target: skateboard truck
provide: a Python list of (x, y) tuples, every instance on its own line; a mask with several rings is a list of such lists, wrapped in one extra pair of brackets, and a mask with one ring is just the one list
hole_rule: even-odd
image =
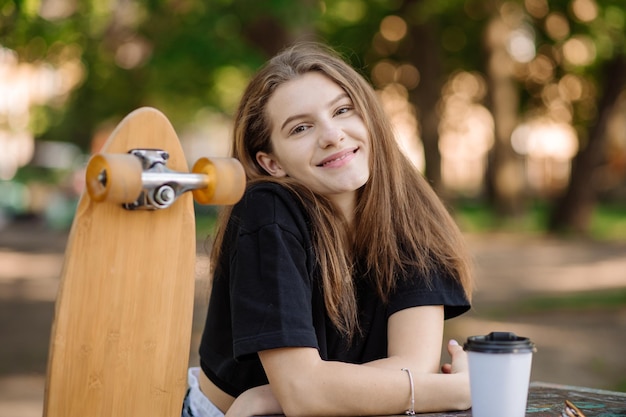
[(130, 210), (143, 209), (153, 210), (166, 208), (173, 204), (176, 199), (185, 192), (206, 187), (208, 183), (207, 175), (191, 173), (182, 173), (171, 170), (166, 166), (169, 155), (166, 151), (155, 149), (134, 149), (129, 151), (129, 154), (136, 156), (141, 162), (142, 168), (141, 181), (144, 188), (136, 201), (129, 203), (124, 203), (123, 207)]
[(233, 204), (241, 197), (245, 184), (245, 175), (239, 162), (232, 158), (200, 158), (193, 167), (193, 173), (173, 171), (166, 166), (169, 155), (167, 151), (156, 149), (132, 149), (126, 154), (98, 154), (91, 158), (87, 167), (86, 176), (87, 191), (94, 201), (108, 201), (117, 203), (129, 210), (154, 210), (168, 208), (185, 192), (192, 191), (195, 200), (202, 204)]

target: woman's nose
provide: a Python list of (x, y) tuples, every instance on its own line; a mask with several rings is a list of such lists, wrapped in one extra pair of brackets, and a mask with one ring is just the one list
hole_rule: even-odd
[(319, 142), (321, 147), (325, 147), (337, 144), (344, 138), (343, 130), (336, 126), (331, 125), (327, 125), (322, 128), (320, 132)]

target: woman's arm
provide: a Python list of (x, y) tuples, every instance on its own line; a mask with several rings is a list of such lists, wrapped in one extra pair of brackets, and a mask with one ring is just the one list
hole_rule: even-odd
[(388, 357), (383, 359), (368, 363), (368, 365), (394, 369), (409, 368), (414, 373), (437, 373), (440, 367), (441, 353), (444, 325), (444, 315), (443, 306), (424, 306), (410, 308), (399, 311), (389, 317), (388, 324)]
[(465, 354), (459, 346), (449, 346), (453, 361), (450, 375), (438, 373), (443, 329), (443, 307), (437, 306), (409, 308), (392, 315), (389, 321), (389, 357), (364, 365), (358, 365), (322, 360), (315, 348), (289, 348), (275, 349), (258, 352), (272, 387), (271, 391), (286, 414), (291, 416), (304, 415), (364, 415), (401, 414), (410, 407), (410, 388), (408, 376), (401, 368), (411, 368), (415, 386), (415, 409), (419, 412), (465, 409), (470, 407), (469, 390), (469, 381)]
[(469, 372), (466, 354), (456, 341), (450, 341), (446, 346), (452, 362), (443, 365), (439, 374), (444, 324), (444, 312), (442, 306), (426, 306), (406, 309), (393, 314), (388, 321), (388, 357), (365, 365), (380, 367), (388, 369), (409, 368), (412, 372), (415, 384), (415, 409), (419, 412), (430, 412), (468, 409), (471, 405), (469, 386)]
[(410, 405), (410, 390), (407, 374), (399, 369), (394, 370), (330, 361), (322, 361), (317, 350), (312, 348), (284, 348), (270, 350), (259, 353), (270, 382), (273, 392), (286, 415), (291, 416), (322, 416), (396, 414), (404, 412)]
[(278, 415), (283, 414), (282, 408), (278, 402), (271, 389), (270, 385), (262, 385), (247, 390), (237, 397), (225, 414), (225, 417), (241, 417)]

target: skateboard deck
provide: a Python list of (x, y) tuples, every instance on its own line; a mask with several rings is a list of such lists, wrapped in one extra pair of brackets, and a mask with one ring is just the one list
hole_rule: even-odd
[[(194, 173), (190, 173), (178, 138), (168, 119), (156, 109), (141, 108), (128, 115), (113, 132), (99, 155), (94, 155), (86, 169), (87, 190), (80, 198), (67, 244), (51, 336), (44, 402), (44, 417), (101, 416), (180, 416), (185, 391), (192, 325), (196, 244), (193, 201), (191, 189), (197, 201), (206, 204), (234, 204), (242, 194), (245, 181), (243, 171), (236, 161), (227, 158), (222, 165), (203, 159), (194, 166)], [(128, 152), (134, 149), (146, 149), (143, 159)]]

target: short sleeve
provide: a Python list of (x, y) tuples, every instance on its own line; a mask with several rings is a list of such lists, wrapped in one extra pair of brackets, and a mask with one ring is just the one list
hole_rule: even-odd
[[(317, 347), (317, 340), (312, 318), (312, 279), (309, 273), (305, 233), (303, 220), (294, 210), (293, 201), (287, 204), (281, 196), (267, 192), (257, 192), (251, 194), (242, 207), (244, 211), (230, 260), (230, 291), (234, 357), (241, 358), (262, 350), (284, 347)], [(252, 209), (256, 214), (250, 215)]]
[(412, 307), (431, 305), (440, 305), (444, 306), (444, 315), (445, 319), (450, 319), (458, 316), (468, 311), (471, 307), (470, 303), (466, 296), (464, 289), (459, 282), (449, 275), (441, 272), (434, 273), (427, 278), (415, 272), (404, 279), (400, 280), (395, 291), (392, 295), (387, 310), (387, 317), (400, 310)]

